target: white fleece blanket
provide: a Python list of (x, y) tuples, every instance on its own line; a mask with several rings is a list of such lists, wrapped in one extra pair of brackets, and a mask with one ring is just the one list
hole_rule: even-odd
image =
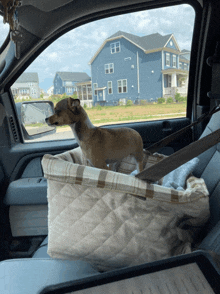
[[(148, 183), (129, 175), (136, 167), (134, 159), (130, 157), (123, 160), (119, 167), (119, 172), (108, 171), (90, 167), (79, 148), (55, 156), (45, 155), (42, 161), (44, 175), (48, 180), (48, 204), (49, 208), (48, 221), (48, 253), (52, 258), (77, 259), (86, 261), (102, 271), (145, 263), (169, 257), (178, 254), (191, 252), (191, 243), (209, 218), (209, 201), (208, 192), (204, 180), (193, 177), (188, 178), (185, 191), (181, 191)], [(150, 156), (145, 155), (144, 164), (146, 168), (164, 158), (160, 155)]]

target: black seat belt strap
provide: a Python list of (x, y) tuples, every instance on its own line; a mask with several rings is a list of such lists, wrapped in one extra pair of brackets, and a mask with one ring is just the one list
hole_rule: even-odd
[(214, 132), (204, 137), (199, 140), (194, 142), (178, 151), (174, 153), (168, 157), (162, 160), (156, 164), (145, 170), (136, 175), (137, 178), (151, 182), (155, 182), (159, 180), (170, 172), (192, 159), (196, 157), (210, 148), (220, 142), (220, 128)]
[(176, 139), (190, 128), (196, 125), (220, 110), (216, 105), (210, 112), (205, 113), (197, 119), (198, 120), (185, 127), (170, 135), (161, 140), (145, 149), (146, 151), (146, 153), (152, 153), (156, 152), (163, 147), (167, 146), (168, 144)]

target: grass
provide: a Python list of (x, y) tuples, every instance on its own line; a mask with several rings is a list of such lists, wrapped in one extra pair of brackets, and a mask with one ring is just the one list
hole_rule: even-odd
[[(102, 106), (104, 107), (99, 106), (90, 108), (86, 108), (86, 111), (89, 117), (93, 124), (107, 123), (113, 123), (118, 122), (129, 121), (148, 120), (153, 119), (172, 118), (184, 116), (186, 115), (186, 102), (181, 103), (170, 103), (168, 104), (164, 103), (160, 104), (154, 103), (155, 104), (150, 103), (145, 105), (121, 106)], [(63, 97), (51, 97), (47, 100), (53, 101), (54, 105)]]
[(104, 107), (100, 110), (95, 107), (86, 109), (88, 115), (90, 119), (94, 124), (97, 123), (124, 121), (135, 120), (144, 120), (154, 118), (160, 119), (160, 118), (168, 115), (172, 117), (181, 116), (185, 116), (186, 110), (186, 103), (175, 103), (171, 104), (149, 104), (142, 106), (114, 106)]

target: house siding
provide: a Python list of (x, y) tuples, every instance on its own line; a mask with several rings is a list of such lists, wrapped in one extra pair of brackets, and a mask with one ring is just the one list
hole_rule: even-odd
[[(131, 100), (134, 102), (137, 98), (146, 99), (154, 98), (154, 99), (161, 97), (162, 93), (161, 83), (162, 79), (161, 68), (161, 52), (157, 52), (146, 55), (142, 50), (130, 42), (123, 38), (120, 38), (120, 52), (112, 54), (110, 48), (111, 41), (107, 42), (92, 64), (91, 70), (94, 104), (99, 103), (102, 101), (109, 105), (115, 105), (122, 99)], [(118, 93), (118, 85), (117, 81), (127, 79), (127, 93)], [(114, 63), (114, 73), (106, 74), (105, 71), (105, 65), (110, 63)], [(98, 95), (94, 96), (94, 83), (98, 83), (98, 88), (105, 88), (107, 89), (98, 91)], [(108, 95), (108, 82), (112, 80), (112, 87), (113, 93)], [(139, 94), (138, 91), (138, 76), (137, 55), (139, 58)], [(154, 70), (153, 79), (153, 84), (152, 81), (152, 70)]]
[(162, 97), (162, 83), (161, 62), (161, 52), (156, 52), (148, 54), (144, 54), (144, 52), (142, 52), (140, 58), (140, 95), (141, 99), (149, 100), (152, 101), (156, 100), (158, 98)]
[(56, 75), (54, 79), (54, 92), (55, 96), (57, 94), (61, 94), (65, 93), (61, 77), (57, 74)]
[[(171, 38), (168, 43), (166, 47), (171, 49), (178, 50), (178, 49), (175, 45), (175, 43), (173, 39), (174, 38)], [(172, 46), (171, 44), (172, 41)]]
[[(92, 64), (92, 76), (93, 96), (94, 104), (104, 101), (109, 105), (115, 105), (122, 99), (131, 100), (134, 102), (138, 98), (149, 100), (155, 100), (162, 96), (162, 85), (161, 62), (161, 52), (157, 52), (146, 54), (139, 48), (130, 42), (123, 38), (120, 38), (120, 52), (111, 54), (110, 47), (111, 41), (107, 42), (102, 50)], [(127, 79), (127, 93), (118, 93), (118, 87), (117, 80)], [(114, 63), (114, 73), (109, 74), (105, 74), (105, 65), (110, 63)], [(97, 96), (94, 95), (94, 83), (98, 83), (98, 88), (106, 87), (106, 89), (99, 91)], [(113, 94), (108, 94), (108, 81), (112, 81)], [(138, 67), (137, 63), (139, 59), (139, 90), (138, 87)], [(103, 98), (104, 95), (105, 101)]]
[(14, 89), (16, 92), (16, 96), (20, 97), (25, 96), (30, 97), (34, 99), (39, 99), (40, 97), (40, 92), (38, 83), (32, 82), (15, 82), (11, 88), (13, 93)]
[(12, 86), (11, 89), (12, 89), (12, 93), (14, 96), (15, 97), (19, 98), (30, 97), (36, 99), (40, 98), (40, 92), (38, 75), (37, 73), (29, 72), (25, 72), (20, 76)]
[(54, 94), (62, 94), (66, 93), (68, 95), (73, 95), (76, 89), (75, 84), (75, 82), (71, 81), (63, 81), (59, 74), (56, 74), (54, 81)]
[[(174, 37), (166, 44), (165, 38), (163, 43), (160, 42), (161, 38), (160, 34), (153, 34), (153, 37), (159, 38), (154, 42), (158, 45), (153, 48), (155, 49), (147, 49), (152, 43), (145, 43), (140, 39), (136, 39), (132, 35), (129, 40), (129, 34), (125, 33), (125, 37), (120, 37), (124, 32), (118, 32), (119, 38), (116, 34), (117, 39), (111, 40), (107, 39), (95, 56), (92, 58), (91, 63), (92, 89), (94, 105), (98, 104), (105, 105), (116, 105), (121, 102), (126, 102), (127, 100), (131, 100), (135, 103), (140, 100), (153, 101), (157, 101), (157, 99), (166, 95), (174, 95), (174, 92), (179, 85), (179, 76), (187, 75), (179, 66), (179, 61), (184, 61), (187, 59), (181, 58), (180, 60), (180, 50)], [(126, 93), (119, 93), (118, 88), (118, 80), (126, 80), (127, 85), (127, 89)], [(111, 54), (111, 43), (120, 42), (120, 50), (116, 53)], [(114, 72), (110, 73), (105, 72), (105, 64), (114, 64)], [(170, 64), (166, 66), (166, 54), (169, 54), (170, 58)], [(112, 93), (108, 93), (108, 82), (111, 82), (112, 88)], [(185, 86), (184, 89), (179, 89), (183, 92), (187, 90)], [(96, 86), (96, 92), (94, 88), (94, 83)], [(168, 83), (168, 79), (173, 81)], [(172, 40), (173, 44), (169, 44)]]
[(73, 72), (57, 72), (54, 79), (54, 94), (64, 94), (71, 95), (75, 94), (77, 90), (77, 85), (75, 85), (79, 82), (87, 82), (91, 81), (90, 77), (85, 73), (79, 72), (71, 73)]

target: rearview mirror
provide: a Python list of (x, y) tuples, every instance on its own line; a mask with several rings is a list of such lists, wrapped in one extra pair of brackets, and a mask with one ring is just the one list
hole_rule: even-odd
[(24, 139), (28, 140), (41, 137), (46, 135), (57, 132), (55, 127), (48, 126), (45, 121), (45, 118), (50, 116), (54, 114), (54, 107), (53, 102), (49, 101), (26, 101), (24, 102), (16, 103), (16, 106), (19, 120), (23, 131)]

